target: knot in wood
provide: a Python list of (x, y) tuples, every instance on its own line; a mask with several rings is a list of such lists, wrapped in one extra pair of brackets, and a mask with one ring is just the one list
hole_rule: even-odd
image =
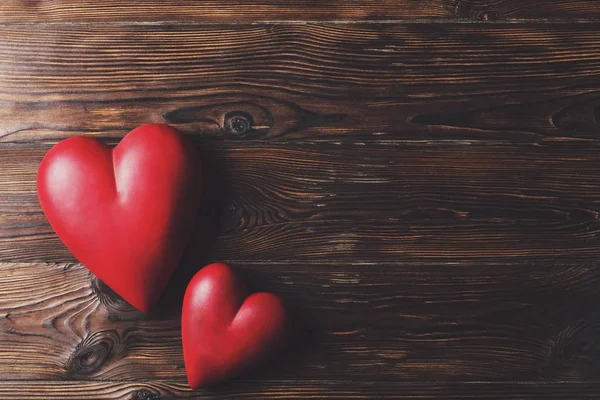
[(485, 12), (480, 12), (478, 16), (478, 19), (482, 21), (494, 21), (498, 20), (498, 15), (496, 12), (492, 11), (483, 11)]
[(225, 118), (225, 129), (231, 134), (239, 136), (247, 133), (252, 130), (253, 123), (252, 122), (252, 118), (244, 113), (229, 113)]
[(73, 354), (70, 358), (66, 369), (70, 376), (76, 378), (83, 378), (88, 376), (99, 370), (113, 354), (120, 341), (119, 336), (116, 332), (108, 331), (100, 331), (92, 334), (85, 338), (76, 348)]
[(600, 315), (588, 315), (588, 319), (579, 321), (572, 325), (568, 326), (556, 335), (550, 339), (549, 351), (547, 357), (547, 362), (549, 370), (547, 372), (548, 378), (564, 380), (572, 379), (585, 380), (592, 379), (596, 370), (600, 367), (600, 345), (597, 338), (600, 337)]
[(225, 233), (234, 230), (240, 226), (240, 222), (243, 218), (243, 212), (242, 208), (237, 205), (234, 201), (231, 201), (225, 211), (222, 215), (220, 223), (221, 227)]
[(161, 400), (161, 398), (160, 394), (152, 392), (152, 391), (144, 389), (140, 390), (134, 391), (131, 397), (131, 400)]
[(110, 351), (108, 347), (101, 344), (83, 348), (77, 351), (73, 357), (69, 366), (71, 373), (78, 376), (91, 374), (100, 368), (105, 363)]

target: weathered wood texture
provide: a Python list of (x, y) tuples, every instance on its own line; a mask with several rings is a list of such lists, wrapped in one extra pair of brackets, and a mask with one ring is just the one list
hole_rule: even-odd
[(253, 1), (229, 0), (225, 1), (207, 0), (200, 1), (180, 0), (165, 2), (158, 0), (144, 1), (138, 0), (125, 3), (117, 0), (99, 1), (86, 0), (75, 3), (64, 0), (50, 0), (34, 2), (27, 2), (16, 0), (5, 0), (0, 5), (0, 23), (41, 23), (88, 22), (98, 23), (157, 22), (228, 24), (273, 21), (287, 22), (324, 21), (350, 22), (357, 21), (408, 21), (430, 19), (434, 22), (438, 20), (453, 20), (482, 21), (534, 19), (573, 20), (599, 19), (600, 11), (595, 0), (544, 0), (530, 1), (508, 0), (408, 0), (386, 1), (369, 0), (349, 1), (339, 0), (327, 1), (299, 0), (291, 2), (284, 0), (263, 0)]
[(9, 23), (42, 22), (156, 22), (174, 21), (178, 23), (184, 22), (220, 24), (251, 23), (265, 21), (277, 21), (336, 20), (340, 21), (385, 20), (442, 17), (454, 16), (455, 1), (451, 0), (401, 1), (397, 2), (370, 0), (348, 1), (338, 0), (324, 2), (311, 0), (286, 1), (280, 0), (237, 1), (233, 0), (220, 1), (216, 0), (193, 1), (185, 0), (177, 0), (166, 3), (160, 0), (123, 2), (112, 0), (102, 2), (86, 1), (78, 2), (76, 6), (71, 2), (64, 0), (56, 0), (33, 3), (25, 3), (15, 0), (9, 0), (0, 6), (0, 22)]
[[(332, 259), (349, 262), (400, 260), (552, 260), (559, 259), (596, 261), (600, 254), (598, 215), (600, 208), (600, 146), (594, 143), (549, 143), (545, 145), (490, 145), (339, 144), (331, 143), (311, 144), (247, 145), (206, 142), (202, 150), (206, 160), (207, 192), (212, 199), (202, 207), (207, 219), (219, 211), (219, 219), (204, 227), (200, 226), (191, 247), (216, 238), (211, 248), (213, 258), (235, 260), (301, 260), (305, 262), (327, 262)], [(50, 146), (22, 145), (0, 147), (0, 257), (2, 261), (75, 261), (50, 228), (38, 205), (35, 184), (37, 164)]]
[(226, 27), (97, 25), (87, 26), (60, 25), (36, 27), (35, 35), (20, 27), (0, 26), (0, 141), (54, 140), (83, 133), (118, 138), (142, 122), (168, 122), (190, 134), (227, 140), (506, 140), (514, 142), (536, 142), (569, 138), (596, 139), (598, 128), (599, 83), (597, 77), (600, 60), (600, 24), (493, 24), (482, 31), (478, 24), (334, 25), (265, 25)]
[[(600, 8), (592, 1), (355, 1), (169, 2), (77, 2), (0, 2), (0, 263), (0, 379), (0, 398), (155, 399), (184, 398), (431, 398), (452, 399), (475, 398), (600, 398), (600, 353), (596, 342), (600, 331), (600, 270), (599, 266), (600, 158)], [(53, 142), (78, 134), (94, 135), (113, 144), (134, 127), (145, 122), (168, 122), (193, 138), (205, 160), (206, 192), (201, 216), (187, 252), (158, 307), (148, 315), (139, 314), (95, 278), (71, 256), (47, 224), (36, 199), (35, 176), (38, 163)], [(192, 392), (186, 386), (179, 333), (180, 302), (187, 280), (205, 263), (218, 260), (232, 262), (252, 289), (280, 293), (291, 308), (297, 332), (289, 349), (265, 368), (213, 390)], [(475, 20), (505, 22), (469, 24)]]
[[(289, 349), (270, 366), (245, 379), (253, 382), (265, 380), (293, 381), (361, 379), (405, 381), (418, 380), (541, 380), (578, 381), (598, 378), (597, 360), (600, 354), (595, 345), (600, 327), (600, 317), (596, 305), (600, 299), (600, 271), (597, 265), (532, 264), (410, 264), (398, 262), (386, 265), (307, 265), (299, 263), (234, 264), (253, 291), (276, 291), (283, 296), (294, 314), (297, 333)], [(39, 380), (163, 380), (186, 383), (179, 334), (179, 308), (184, 280), (180, 278), (197, 270), (199, 266), (180, 268), (158, 310), (146, 316), (135, 311), (78, 265), (48, 264), (0, 264), (0, 310), (0, 379)]]
[(373, 381), (332, 381), (323, 380), (309, 382), (302, 386), (298, 386), (292, 383), (276, 381), (234, 383), (226, 387), (216, 388), (199, 391), (192, 391), (183, 384), (163, 382), (100, 382), (78, 381), (61, 382), (53, 381), (0, 381), (0, 397), (7, 400), (94, 400), (98, 399), (113, 400), (151, 400), (196, 399), (200, 400), (263, 399), (359, 399), (372, 400), (375, 392), (378, 399), (462, 400), (467, 398), (488, 399), (516, 399), (587, 400), (594, 399), (600, 391), (600, 385), (596, 383), (556, 383), (552, 384), (524, 382), (518, 382), (502, 384), (485, 382), (469, 383), (408, 383)]
[(600, 10), (597, 3), (592, 0), (571, 0), (567, 1), (561, 0), (538, 0), (530, 1), (508, 0), (457, 0), (453, 2), (453, 16), (465, 19), (473, 19), (483, 21), (510, 20), (517, 20), (522, 19), (535, 20), (546, 19), (563, 21), (570, 20), (581, 20), (598, 19), (600, 16)]

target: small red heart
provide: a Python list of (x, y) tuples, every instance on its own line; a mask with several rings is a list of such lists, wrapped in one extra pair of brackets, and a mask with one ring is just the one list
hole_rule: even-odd
[(228, 265), (216, 263), (205, 267), (198, 272), (189, 283), (184, 298), (182, 314), (182, 336), (184, 359), (189, 384), (192, 389), (214, 384), (238, 375), (265, 360), (268, 355), (281, 348), (285, 341), (286, 331), (286, 313), (281, 299), (272, 293), (256, 293), (249, 296), (243, 284)]
[(183, 252), (190, 235), (200, 203), (200, 160), (197, 150), (174, 128), (161, 124), (146, 124), (129, 132), (114, 149), (93, 138), (80, 136), (67, 139), (57, 144), (47, 153), (39, 166), (37, 184), (40, 204), (51, 226), (73, 255), (100, 279), (136, 308), (145, 312), (158, 300)]

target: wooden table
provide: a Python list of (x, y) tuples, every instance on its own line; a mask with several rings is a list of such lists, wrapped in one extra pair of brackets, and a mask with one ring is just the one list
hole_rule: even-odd
[[(0, 10), (0, 399), (285, 399), (308, 398), (531, 399), (600, 399), (600, 5), (596, 0), (561, 0), (283, 1), (130, 1), (4, 0)], [(147, 122), (168, 122), (187, 134), (203, 153), (207, 188), (201, 218), (190, 246), (157, 310), (146, 315), (135, 311), (78, 263), (50, 228), (38, 204), (35, 183), (38, 162), (54, 142), (75, 135), (94, 135), (113, 145), (132, 128)], [(190, 276), (209, 261), (233, 264), (253, 290), (278, 292), (290, 304), (298, 329), (291, 348), (263, 369), (211, 390), (190, 391), (187, 387), (181, 349), (179, 322), (182, 292)]]

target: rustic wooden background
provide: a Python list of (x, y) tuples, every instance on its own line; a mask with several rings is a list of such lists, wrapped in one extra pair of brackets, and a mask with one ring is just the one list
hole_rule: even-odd
[[(131, 1), (3, 0), (0, 9), (0, 399), (288, 399), (293, 398), (600, 399), (600, 3), (596, 0), (503, 0), (293, 1)], [(52, 232), (37, 202), (35, 179), (38, 162), (54, 142), (73, 135), (94, 135), (112, 144), (134, 127), (145, 122), (169, 122), (193, 138), (205, 158), (207, 195), (192, 243), (157, 311), (147, 315), (136, 312), (80, 266)], [(253, 289), (277, 292), (290, 304), (298, 330), (291, 349), (264, 368), (219, 388), (194, 392), (187, 389), (179, 335), (179, 307), (186, 280), (205, 263), (217, 260), (235, 265)]]

